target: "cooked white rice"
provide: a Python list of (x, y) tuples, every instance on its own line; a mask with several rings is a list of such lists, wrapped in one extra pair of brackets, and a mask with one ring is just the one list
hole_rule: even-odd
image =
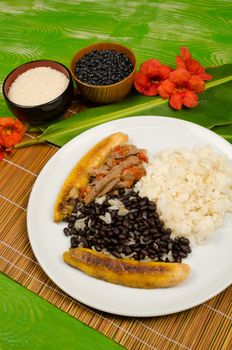
[(191, 243), (201, 244), (212, 234), (215, 229), (222, 224), (223, 217), (226, 212), (232, 212), (232, 167), (227, 157), (213, 152), (210, 146), (205, 146), (189, 150), (184, 148), (164, 150), (155, 157), (155, 161), (147, 165), (147, 174), (136, 185), (137, 190), (139, 190), (141, 196), (146, 196), (157, 204), (158, 212), (167, 227), (171, 228), (175, 237), (179, 236), (183, 236), (190, 239)]

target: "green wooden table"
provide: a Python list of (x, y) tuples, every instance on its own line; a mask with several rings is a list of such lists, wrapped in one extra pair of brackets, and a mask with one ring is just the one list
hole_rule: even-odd
[[(98, 41), (115, 41), (128, 46), (134, 51), (139, 65), (145, 60), (154, 57), (167, 64), (171, 64), (179, 52), (180, 46), (185, 45), (194, 53), (194, 57), (205, 66), (219, 65), (232, 62), (232, 40), (231, 36), (232, 24), (231, 19), (232, 15), (231, 2), (224, 0), (216, 0), (206, 1), (202, 0), (156, 1), (149, 0), (135, 1), (117, 0), (89, 1), (30, 0), (26, 1), (6, 0), (0, 3), (0, 43), (1, 47), (0, 64), (0, 84), (13, 68), (27, 61), (46, 58), (62, 62), (69, 67), (72, 56), (78, 49)], [(99, 349), (120, 349), (120, 346), (56, 308), (7, 277), (1, 274), (0, 279), (0, 349)], [(0, 99), (0, 116), (11, 115), (1, 94)]]
[(44, 300), (4, 275), (0, 274), (0, 348), (2, 350), (20, 350), (31, 349), (35, 350), (46, 349), (52, 350), (63, 349), (78, 349), (89, 350), (91, 349), (106, 350), (110, 349), (115, 350), (123, 349), (122, 347), (98, 332), (78, 321), (67, 314), (61, 311)]

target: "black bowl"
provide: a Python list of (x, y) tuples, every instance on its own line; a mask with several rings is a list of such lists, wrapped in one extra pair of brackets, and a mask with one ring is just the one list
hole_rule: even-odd
[[(3, 84), (3, 94), (8, 106), (14, 115), (22, 121), (30, 124), (37, 125), (56, 119), (66, 112), (68, 108), (72, 101), (74, 94), (74, 90), (72, 78), (70, 71), (62, 64), (58, 62), (51, 60), (38, 60), (34, 61), (28, 62), (19, 66), (11, 72), (7, 76)], [(61, 95), (50, 101), (43, 104), (31, 106), (25, 106), (17, 104), (11, 101), (8, 96), (9, 90), (11, 85), (19, 75), (27, 71), (28, 70), (37, 67), (50, 67), (59, 71), (63, 73), (69, 79), (69, 83), (67, 87)]]

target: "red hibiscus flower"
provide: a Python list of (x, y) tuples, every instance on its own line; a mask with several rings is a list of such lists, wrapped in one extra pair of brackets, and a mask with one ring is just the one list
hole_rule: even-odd
[(161, 97), (170, 99), (169, 102), (172, 108), (179, 110), (181, 109), (183, 105), (189, 108), (195, 107), (198, 103), (198, 97), (196, 93), (201, 93), (204, 91), (205, 85), (204, 81), (200, 77), (191, 75), (190, 72), (183, 68), (179, 68), (171, 72), (168, 79), (165, 80), (158, 88), (158, 92)]
[(0, 118), (0, 160), (3, 159), (5, 153), (9, 153), (11, 147), (12, 147), (19, 142), (20, 142), (26, 130), (26, 128), (24, 124), (23, 124), (17, 119), (10, 117), (3, 117), (5, 118)]
[(190, 53), (187, 47), (184, 46), (180, 48), (180, 56), (177, 56), (176, 59), (176, 64), (177, 68), (184, 68), (189, 71), (192, 75), (195, 75), (204, 80), (209, 80), (213, 77), (205, 72), (205, 68), (198, 62), (192, 58)]
[(154, 96), (158, 94), (158, 88), (163, 81), (168, 78), (170, 71), (171, 73), (171, 69), (169, 66), (163, 65), (157, 60), (153, 59), (150, 59), (142, 64), (139, 71), (136, 75), (135, 78), (134, 85), (137, 91), (138, 91), (142, 94), (148, 96)]

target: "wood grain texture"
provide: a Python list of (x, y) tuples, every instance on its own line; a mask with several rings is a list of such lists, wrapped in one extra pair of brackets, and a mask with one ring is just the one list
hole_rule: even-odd
[(12, 281), (1, 273), (0, 275), (0, 292), (1, 296), (0, 305), (0, 346), (1, 350), (22, 349), (26, 350), (29, 349), (39, 350), (46, 349), (52, 350), (61, 349), (78, 349), (83, 350), (94, 349), (97, 343), (98, 350), (105, 350), (112, 349), (119, 350), (124, 348), (119, 345), (78, 321), (54, 307), (18, 284)]

